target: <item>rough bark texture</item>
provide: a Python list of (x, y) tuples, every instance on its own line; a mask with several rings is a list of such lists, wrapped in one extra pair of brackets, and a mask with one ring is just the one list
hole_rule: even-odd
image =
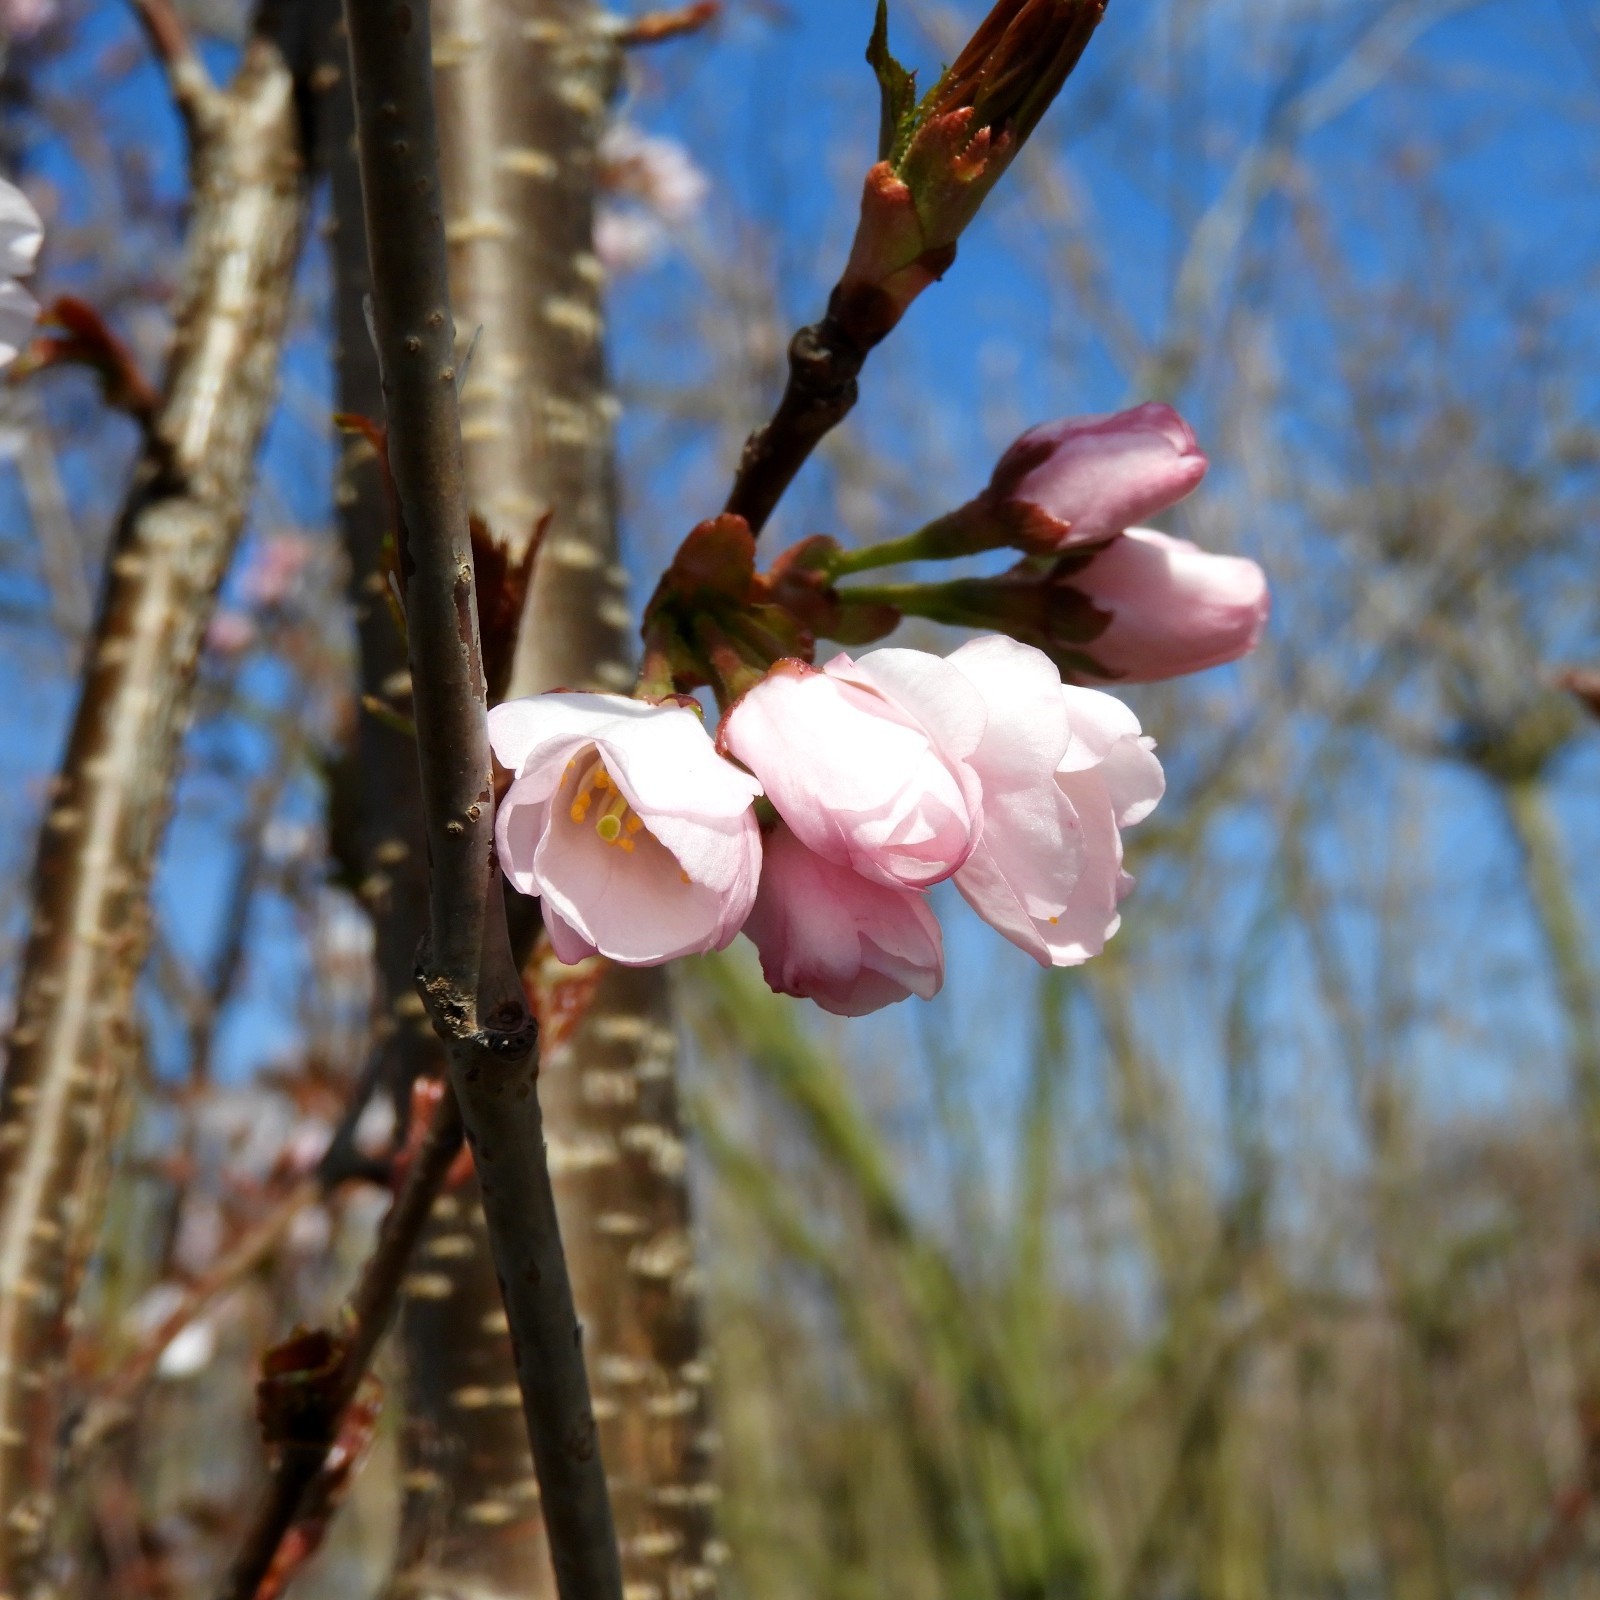
[(262, 34), (253, 39), (215, 127), (195, 155), (195, 193), (186, 282), (159, 416), (114, 539), (107, 587), (90, 647), (81, 698), (37, 850), (30, 934), (0, 1100), (0, 1597), (38, 1593), (50, 1517), (61, 1355), (81, 1266), (99, 1223), (109, 1140), (137, 1051), (133, 990), (148, 947), (147, 890), (168, 811), (199, 647), (246, 511), (257, 447), (270, 412), (303, 219), (305, 188), (295, 79), (279, 41)]
[[(526, 613), (513, 694), (560, 686), (626, 689), (631, 683), (625, 577), (616, 560), (612, 416), (601, 342), (600, 269), (591, 247), (598, 142), (618, 68), (615, 39), (593, 6), (544, 0), (447, 0), (436, 9), (435, 58), (453, 294), (462, 345), (483, 328), (463, 392), (463, 433), (473, 506), (497, 538), (519, 553), (548, 513), (552, 518)], [(635, 1600), (709, 1593), (712, 1495), (707, 1379), (694, 1290), (668, 994), (660, 973), (570, 973), (545, 994), (546, 1048), (540, 1084), (554, 1174), (629, 1584)], [(504, 1326), (474, 1195), (460, 1194), (439, 1216), (409, 1287), (404, 1327), (411, 1378), (406, 1432), (407, 1490), (396, 1598), (544, 1594), (548, 1571)], [(589, 1004), (574, 1032), (552, 1021), (552, 1011), (573, 1012), (581, 995)]]

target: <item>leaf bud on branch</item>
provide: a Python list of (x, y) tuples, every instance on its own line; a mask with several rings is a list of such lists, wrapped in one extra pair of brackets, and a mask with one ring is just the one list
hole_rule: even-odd
[(849, 263), (834, 297), (830, 315), (865, 349), (884, 338), (919, 294), (950, 269), (960, 237), (1069, 77), (1105, 11), (1105, 0), (1000, 0), (953, 64), (919, 103), (914, 76), (889, 53), (886, 0), (881, 0), (867, 59), (878, 75), (881, 95), (880, 160), (867, 175), (859, 225)]

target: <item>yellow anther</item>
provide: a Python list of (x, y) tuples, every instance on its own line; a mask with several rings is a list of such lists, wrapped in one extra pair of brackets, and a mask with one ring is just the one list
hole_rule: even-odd
[[(571, 821), (581, 824), (586, 822), (596, 797), (601, 797), (601, 804), (594, 825), (597, 834), (605, 844), (614, 845), (628, 853), (634, 853), (634, 837), (645, 829), (642, 820), (634, 812), (597, 754), (579, 776), (569, 811)], [(576, 762), (569, 765), (569, 773)]]

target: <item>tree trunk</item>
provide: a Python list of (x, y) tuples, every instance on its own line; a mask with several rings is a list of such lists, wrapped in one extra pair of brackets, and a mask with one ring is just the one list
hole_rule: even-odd
[(248, 44), (241, 70), (195, 154), (193, 210), (186, 279), (162, 401), (112, 543), (109, 579), (90, 646), (80, 701), (41, 835), (35, 866), (31, 924), (0, 1100), (0, 1594), (24, 1596), (38, 1592), (51, 1519), (62, 1357), (79, 1277), (101, 1220), (110, 1145), (138, 1053), (134, 987), (149, 947), (149, 881), (168, 815), (201, 642), (247, 510), (258, 445), (270, 414), (307, 198), (297, 86), (281, 41), (261, 32)]

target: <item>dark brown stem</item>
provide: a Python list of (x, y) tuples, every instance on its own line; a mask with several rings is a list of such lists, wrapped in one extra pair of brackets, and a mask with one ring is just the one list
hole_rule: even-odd
[(825, 436), (847, 417), (858, 399), (858, 378), (869, 352), (830, 316), (797, 332), (789, 351), (790, 374), (784, 395), (771, 421), (747, 440), (725, 511), (743, 518), (758, 535), (797, 474)]
[(156, 427), (159, 444), (146, 449), (113, 541), (109, 578), (89, 653), (81, 697), (37, 851), (30, 930), (0, 1102), (0, 1594), (29, 1594), (50, 1529), (61, 1351), (82, 1262), (101, 1221), (106, 1152), (137, 1057), (133, 988), (149, 946), (147, 894), (153, 860), (164, 829), (200, 643), (245, 514), (258, 443), (270, 411), (306, 201), (295, 78), (277, 42), (262, 33), (250, 41), (217, 131), (196, 147), (187, 279)]
[(294, 1442), (282, 1446), (258, 1510), (220, 1593), (221, 1600), (253, 1600), (337, 1436), (342, 1417), (356, 1394), (393, 1315), (402, 1282), (427, 1219), (462, 1147), (463, 1127), (455, 1098), (446, 1093), (383, 1225), (378, 1242), (341, 1317), (338, 1370), (322, 1392), (324, 1410), (313, 1420), (303, 1420)]
[(493, 851), (493, 793), (458, 402), (446, 247), (439, 179), (429, 10), (411, 0), (348, 0), (347, 8), (376, 335), (386, 406), (390, 464), (403, 519), (410, 661), (430, 871), (430, 929), (420, 962), (420, 988), (445, 1048), (474, 1156), (513, 1345), (558, 1590), (565, 1600), (621, 1600), (621, 1571), (572, 1294), (558, 1229), (538, 1100), (533, 1029), (511, 954)]

